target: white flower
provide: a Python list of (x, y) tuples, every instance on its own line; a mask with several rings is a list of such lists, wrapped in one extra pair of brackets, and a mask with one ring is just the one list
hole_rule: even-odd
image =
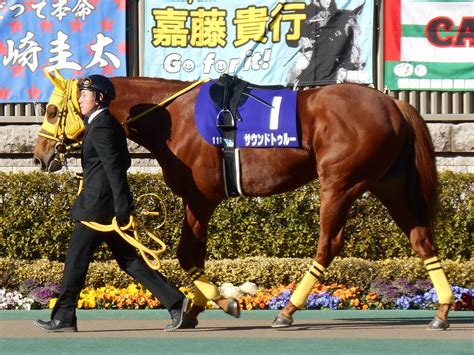
[(20, 292), (16, 291), (11, 292), (7, 292), (5, 288), (1, 288), (0, 291), (0, 310), (13, 309), (23, 309), (30, 310), (31, 306), (34, 302), (34, 300), (30, 298), (24, 297)]
[(257, 286), (255, 283), (249, 282), (244, 282), (239, 288), (242, 293), (251, 295), (255, 295), (257, 290)]
[(224, 283), (219, 287), (219, 291), (222, 296), (226, 298), (237, 298), (241, 295), (239, 287), (234, 286), (232, 283)]
[(247, 282), (243, 283), (240, 287), (235, 286), (231, 283), (226, 282), (228, 283), (224, 283), (219, 287), (219, 291), (222, 296), (226, 298), (237, 298), (245, 294), (251, 295), (255, 295), (257, 290), (257, 285), (251, 282)]

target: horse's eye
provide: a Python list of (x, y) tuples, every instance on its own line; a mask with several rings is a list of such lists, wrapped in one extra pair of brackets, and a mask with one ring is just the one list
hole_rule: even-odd
[(51, 104), (47, 106), (46, 112), (46, 116), (49, 123), (53, 124), (56, 122), (58, 114), (58, 107), (55, 105)]

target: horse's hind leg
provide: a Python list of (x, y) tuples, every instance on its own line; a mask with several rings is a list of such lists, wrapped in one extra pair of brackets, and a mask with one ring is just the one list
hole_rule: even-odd
[(322, 279), (325, 271), (332, 261), (339, 253), (343, 246), (344, 227), (350, 207), (354, 201), (361, 192), (361, 186), (356, 186), (347, 190), (330, 190), (323, 188), (324, 184), (322, 181), (321, 186), (322, 194), (321, 198), (320, 221), (320, 233), (315, 260), (314, 259), (312, 265), (301, 281), (291, 297), (289, 302), (272, 323), (272, 327), (277, 328), (287, 327), (291, 325), (293, 321), (292, 315), (298, 310), (303, 308), (312, 289), (317, 281)]
[(422, 259), (438, 295), (439, 305), (436, 318), (429, 324), (428, 328), (433, 329), (446, 330), (449, 326), (447, 319), (453, 300), (453, 295), (446, 277), (436, 253), (434, 244), (432, 238), (432, 232), (428, 222), (424, 222), (422, 217), (417, 216), (416, 209), (410, 201), (410, 197), (406, 196), (402, 191), (408, 191), (404, 177), (398, 177), (388, 181), (379, 183), (372, 191), (382, 202), (387, 208), (390, 214), (396, 223), (409, 239), (411, 246)]

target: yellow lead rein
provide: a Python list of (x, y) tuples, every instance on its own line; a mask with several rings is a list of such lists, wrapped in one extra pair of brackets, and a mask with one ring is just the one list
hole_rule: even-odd
[[(109, 232), (114, 231), (120, 235), (124, 240), (139, 250), (144, 260), (151, 269), (156, 270), (160, 270), (161, 268), (160, 255), (165, 252), (167, 248), (163, 241), (157, 237), (144, 226), (135, 215), (131, 215), (129, 222), (126, 226), (120, 227), (115, 217), (113, 218), (112, 223), (108, 225), (95, 222), (81, 221), (81, 223), (95, 230), (103, 232)], [(159, 243), (162, 248), (158, 250), (153, 250), (143, 245), (139, 240), (139, 235), (138, 230), (139, 228), (143, 229), (149, 237)], [(127, 233), (128, 229), (133, 232), (133, 236)]]
[[(139, 250), (144, 260), (151, 269), (156, 270), (160, 270), (161, 268), (160, 255), (164, 253), (167, 248), (164, 242), (146, 228), (144, 224), (140, 222), (136, 215), (132, 214), (130, 217), (129, 223), (124, 227), (120, 227), (115, 216), (112, 220), (112, 224), (102, 224), (97, 222), (81, 221), (80, 222), (90, 228), (102, 232), (109, 232), (114, 231), (122, 237), (127, 242)], [(147, 235), (161, 246), (161, 249), (153, 250), (143, 245), (139, 239), (139, 230), (143, 230)], [(166, 211), (162, 199), (157, 194), (151, 193), (147, 193), (138, 197), (137, 204), (143, 197), (156, 197), (161, 203), (164, 210), (164, 218), (162, 223), (156, 228), (160, 228), (166, 222)], [(81, 174), (76, 174), (76, 177), (79, 181), (78, 195), (82, 190), (83, 184), (83, 178)], [(140, 213), (145, 216), (151, 216), (156, 217), (160, 212), (144, 211)], [(127, 233), (128, 230), (132, 230), (133, 236)]]
[(154, 110), (165, 105), (176, 98), (198, 86), (210, 80), (208, 79), (203, 79), (196, 82), (177, 92), (171, 96), (159, 103), (145, 111), (131, 118), (129, 118), (122, 123), (124, 126), (129, 124), (145, 116)]

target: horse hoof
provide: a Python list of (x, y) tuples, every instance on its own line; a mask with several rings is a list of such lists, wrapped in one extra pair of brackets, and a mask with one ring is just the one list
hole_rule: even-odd
[(427, 329), (430, 330), (447, 330), (450, 326), (448, 322), (437, 317), (435, 317), (429, 324)]
[(235, 299), (229, 299), (229, 303), (228, 301), (226, 308), (225, 306), (224, 312), (236, 318), (239, 318), (240, 316), (240, 306), (237, 300)]
[(281, 314), (278, 314), (271, 326), (273, 328), (284, 328), (289, 327), (291, 326), (293, 322), (293, 318), (290, 316), (291, 317), (287, 317)]

